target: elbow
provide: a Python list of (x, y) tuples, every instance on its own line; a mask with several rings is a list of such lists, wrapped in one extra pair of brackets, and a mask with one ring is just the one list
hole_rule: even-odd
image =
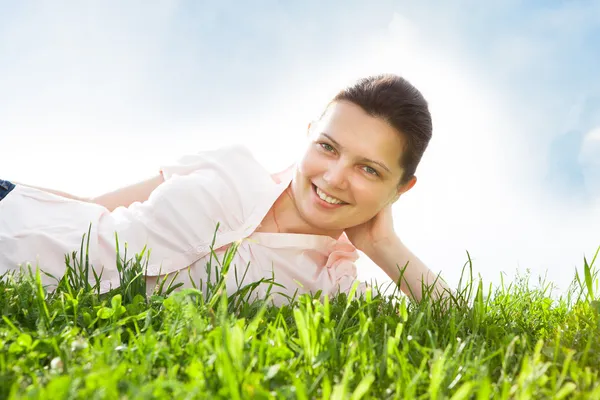
[(107, 201), (101, 197), (96, 197), (92, 198), (89, 198), (82, 201), (84, 201), (102, 206), (110, 212), (114, 211), (117, 207), (120, 207), (116, 204), (112, 203), (109, 201)]

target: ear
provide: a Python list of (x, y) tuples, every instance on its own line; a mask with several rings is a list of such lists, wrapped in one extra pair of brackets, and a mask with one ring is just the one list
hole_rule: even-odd
[(417, 177), (413, 175), (413, 177), (410, 181), (403, 185), (399, 186), (398, 187), (397, 191), (392, 201), (392, 203), (396, 202), (400, 197), (400, 196), (408, 191), (413, 188), (417, 181)]

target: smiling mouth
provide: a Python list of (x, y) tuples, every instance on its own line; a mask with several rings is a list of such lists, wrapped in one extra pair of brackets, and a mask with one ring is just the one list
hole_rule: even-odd
[[(323, 201), (324, 201), (329, 204), (334, 205), (344, 205), (349, 204), (334, 197), (328, 195), (319, 188), (313, 183), (311, 183), (314, 193)], [(334, 203), (330, 203), (329, 201), (322, 199), (318, 192), (320, 192), (319, 191), (324, 194), (330, 199), (332, 199), (336, 201)]]

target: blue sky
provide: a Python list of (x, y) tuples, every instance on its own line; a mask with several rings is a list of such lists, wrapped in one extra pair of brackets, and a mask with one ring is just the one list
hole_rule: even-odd
[[(186, 153), (236, 142), (247, 144), (273, 170), (288, 164), (301, 146), (305, 127), (338, 88), (352, 79), (369, 73), (396, 72), (410, 79), (429, 99), (434, 119), (434, 138), (418, 172), (420, 181), (396, 212), (398, 230), (414, 251), (433, 268), (455, 282), (469, 250), (479, 274), (496, 283), (501, 273), (530, 268), (534, 275), (545, 273), (556, 282), (570, 281), (584, 254), (590, 258), (600, 241), (600, 163), (600, 1), (507, 1), (495, 3), (470, 1), (380, 1), (371, 3), (355, 1), (254, 2), (231, 1), (95, 2), (0, 2), (0, 172), (3, 178), (60, 189), (82, 195), (96, 195), (154, 174), (160, 164)], [(374, 267), (365, 262), (362, 269), (369, 276)]]

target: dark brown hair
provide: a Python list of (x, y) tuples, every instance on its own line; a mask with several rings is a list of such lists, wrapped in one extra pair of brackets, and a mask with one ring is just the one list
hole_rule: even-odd
[(339, 92), (332, 100), (330, 104), (337, 101), (349, 101), (359, 106), (367, 113), (372, 116), (381, 118), (395, 128), (404, 139), (405, 145), (399, 162), (404, 172), (399, 184), (406, 184), (413, 177), (432, 136), (432, 121), (427, 102), (423, 96), (415, 87), (402, 77), (392, 74), (383, 74), (362, 78)]

